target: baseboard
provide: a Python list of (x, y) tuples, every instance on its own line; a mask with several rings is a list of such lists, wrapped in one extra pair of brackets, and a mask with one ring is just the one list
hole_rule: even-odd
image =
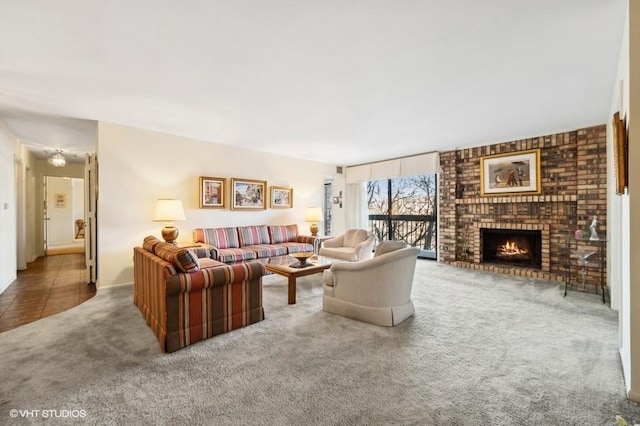
[(12, 280), (12, 281), (5, 284), (1, 286), (0, 287), (0, 294), (2, 294), (15, 280), (16, 279)]
[(640, 392), (633, 390), (635, 389), (630, 389), (628, 393), (628, 399), (635, 402), (640, 403)]

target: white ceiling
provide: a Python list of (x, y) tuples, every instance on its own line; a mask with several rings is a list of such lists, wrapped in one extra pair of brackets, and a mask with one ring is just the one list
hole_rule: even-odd
[(93, 149), (96, 121), (107, 121), (220, 143), (348, 165), (431, 151), (481, 145), (575, 129), (608, 121), (626, 9), (626, 0), (168, 0), (19, 0), (0, 0), (0, 119), (28, 145), (80, 155)]

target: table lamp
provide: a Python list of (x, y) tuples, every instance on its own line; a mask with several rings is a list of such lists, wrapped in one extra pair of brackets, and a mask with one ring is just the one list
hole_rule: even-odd
[(165, 226), (162, 230), (162, 237), (167, 242), (175, 245), (179, 232), (177, 228), (175, 227), (174, 222), (178, 220), (185, 220), (185, 216), (183, 206), (181, 200), (171, 199), (157, 199), (155, 209), (153, 220), (155, 222), (165, 222)]
[(305, 221), (311, 223), (310, 227), (311, 235), (316, 237), (318, 232), (318, 227), (317, 223), (323, 221), (323, 216), (321, 207), (309, 207), (306, 211), (305, 217)]

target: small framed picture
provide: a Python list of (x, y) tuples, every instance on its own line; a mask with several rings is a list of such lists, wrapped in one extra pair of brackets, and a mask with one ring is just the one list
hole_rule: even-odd
[(531, 150), (514, 153), (492, 155), (480, 158), (481, 196), (504, 195), (540, 194), (541, 190), (540, 157), (540, 148)]
[(266, 203), (265, 201), (267, 182), (259, 180), (233, 178), (231, 180), (232, 189), (231, 200), (231, 208), (234, 210), (262, 210), (266, 209)]
[(200, 208), (226, 208), (226, 179), (213, 177), (199, 177), (200, 199)]
[(55, 208), (66, 208), (66, 194), (62, 193), (56, 193), (55, 196)]
[(281, 187), (271, 186), (270, 200), (270, 204), (271, 208), (292, 208), (293, 202), (293, 188), (289, 188)]

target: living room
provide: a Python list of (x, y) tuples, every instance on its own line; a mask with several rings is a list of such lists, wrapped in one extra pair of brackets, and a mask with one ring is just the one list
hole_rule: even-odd
[[(183, 125), (177, 120), (171, 124), (176, 130), (156, 129), (152, 126), (116, 124), (108, 117), (96, 117), (95, 152), (99, 166), (98, 199), (98, 252), (99, 290), (128, 284), (133, 281), (132, 247), (139, 246), (146, 235), (159, 235), (161, 224), (152, 221), (154, 203), (159, 198), (177, 198), (184, 202), (186, 220), (175, 223), (180, 230), (179, 242), (191, 242), (191, 231), (198, 227), (208, 227), (297, 223), (305, 232), (309, 224), (304, 221), (305, 208), (321, 203), (325, 181), (332, 182), (333, 197), (347, 192), (343, 174), (337, 172), (337, 166), (351, 166), (361, 162), (345, 163), (332, 145), (325, 150), (335, 153), (333, 162), (313, 150), (312, 138), (301, 140), (289, 149), (306, 154), (293, 156), (274, 152), (269, 144), (257, 140), (245, 147), (227, 145), (225, 139), (215, 143), (198, 136), (178, 136)], [(640, 377), (637, 356), (640, 339), (639, 311), (640, 297), (636, 284), (640, 262), (636, 262), (638, 226), (630, 218), (637, 217), (638, 203), (629, 192), (621, 196), (614, 194), (612, 183), (615, 179), (612, 154), (605, 148), (607, 169), (606, 212), (585, 210), (576, 226), (588, 227), (587, 216), (598, 213), (606, 220), (608, 286), (611, 308), (619, 312), (619, 344), (625, 390), (633, 400), (637, 400)], [(610, 109), (601, 121), (563, 129), (550, 120), (544, 132), (505, 139), (497, 135), (487, 135), (476, 146), (490, 146), (555, 135), (562, 132), (576, 132), (592, 126), (605, 125), (606, 142), (611, 149), (611, 116), (616, 110), (625, 113), (629, 130), (629, 164), (634, 164), (638, 156), (634, 146), (639, 124), (632, 119), (631, 112), (639, 101), (637, 91), (630, 78), (637, 70), (638, 47), (632, 36), (638, 33), (638, 7), (630, 2), (630, 24), (622, 45), (615, 86), (609, 91)], [(198, 203), (198, 180), (200, 176), (265, 180), (268, 185), (294, 188), (293, 208), (289, 209), (269, 209), (243, 212), (226, 209), (200, 209)], [(0, 245), (3, 253), (14, 253), (18, 244), (16, 234), (16, 214), (13, 204), (21, 190), (15, 184), (15, 158), (27, 158), (20, 138), (0, 132), (2, 148), (0, 192), (4, 206), (0, 228)], [(340, 233), (357, 222), (346, 213), (348, 200), (333, 212), (333, 233)], [(11, 254), (0, 260), (0, 286), (8, 285), (14, 280), (16, 259)], [(468, 148), (466, 141), (457, 141), (448, 149), (439, 149), (443, 159), (447, 153)], [(458, 244), (455, 234), (445, 235), (446, 227), (440, 227), (440, 236), (448, 239), (447, 246)], [(637, 180), (637, 170), (629, 169), (629, 191)], [(441, 180), (440, 187), (456, 192), (455, 184)], [(361, 150), (375, 152), (362, 141)], [(450, 255), (450, 249), (438, 253), (442, 258)], [(454, 256), (445, 263), (459, 262), (461, 258)], [(574, 223), (568, 223), (566, 232), (573, 232)], [(459, 255), (462, 245), (452, 251)], [(424, 149), (412, 152), (417, 154), (429, 151)], [(376, 161), (370, 156), (363, 163)], [(376, 160), (398, 157), (390, 155)], [(171, 120), (169, 107), (166, 116)], [(496, 122), (503, 120), (496, 114)], [(115, 352), (106, 356), (120, 356)]]

